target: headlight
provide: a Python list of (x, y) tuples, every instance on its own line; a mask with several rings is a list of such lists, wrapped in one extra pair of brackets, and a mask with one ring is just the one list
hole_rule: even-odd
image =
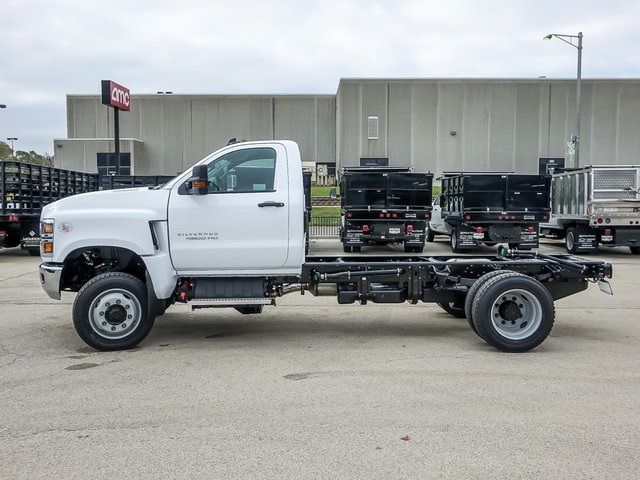
[(55, 221), (52, 219), (43, 219), (40, 224), (40, 247), (41, 255), (46, 256), (52, 256), (53, 254), (55, 225)]

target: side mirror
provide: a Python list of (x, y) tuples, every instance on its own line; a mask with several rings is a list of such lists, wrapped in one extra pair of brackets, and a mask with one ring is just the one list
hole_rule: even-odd
[(193, 167), (192, 172), (192, 176), (187, 181), (187, 189), (191, 195), (206, 195), (208, 192), (209, 183), (208, 178), (208, 169), (206, 165), (198, 165)]

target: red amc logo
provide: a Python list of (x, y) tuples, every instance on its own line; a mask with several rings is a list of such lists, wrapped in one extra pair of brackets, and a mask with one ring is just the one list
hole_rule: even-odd
[(128, 111), (130, 110), (130, 93), (129, 89), (115, 82), (108, 80), (104, 80), (101, 82), (102, 90), (102, 104), (121, 110)]

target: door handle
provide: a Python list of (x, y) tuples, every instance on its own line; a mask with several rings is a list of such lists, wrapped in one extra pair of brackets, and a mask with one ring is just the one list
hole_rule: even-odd
[(258, 204), (259, 207), (283, 207), (286, 205), (282, 202), (268, 201), (267, 202), (263, 202)]

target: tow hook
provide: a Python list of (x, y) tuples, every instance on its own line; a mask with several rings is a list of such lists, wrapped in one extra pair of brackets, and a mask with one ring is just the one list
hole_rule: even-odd
[(187, 303), (190, 289), (194, 286), (193, 285), (190, 281), (186, 280), (183, 280), (177, 292), (177, 301), (183, 303)]

